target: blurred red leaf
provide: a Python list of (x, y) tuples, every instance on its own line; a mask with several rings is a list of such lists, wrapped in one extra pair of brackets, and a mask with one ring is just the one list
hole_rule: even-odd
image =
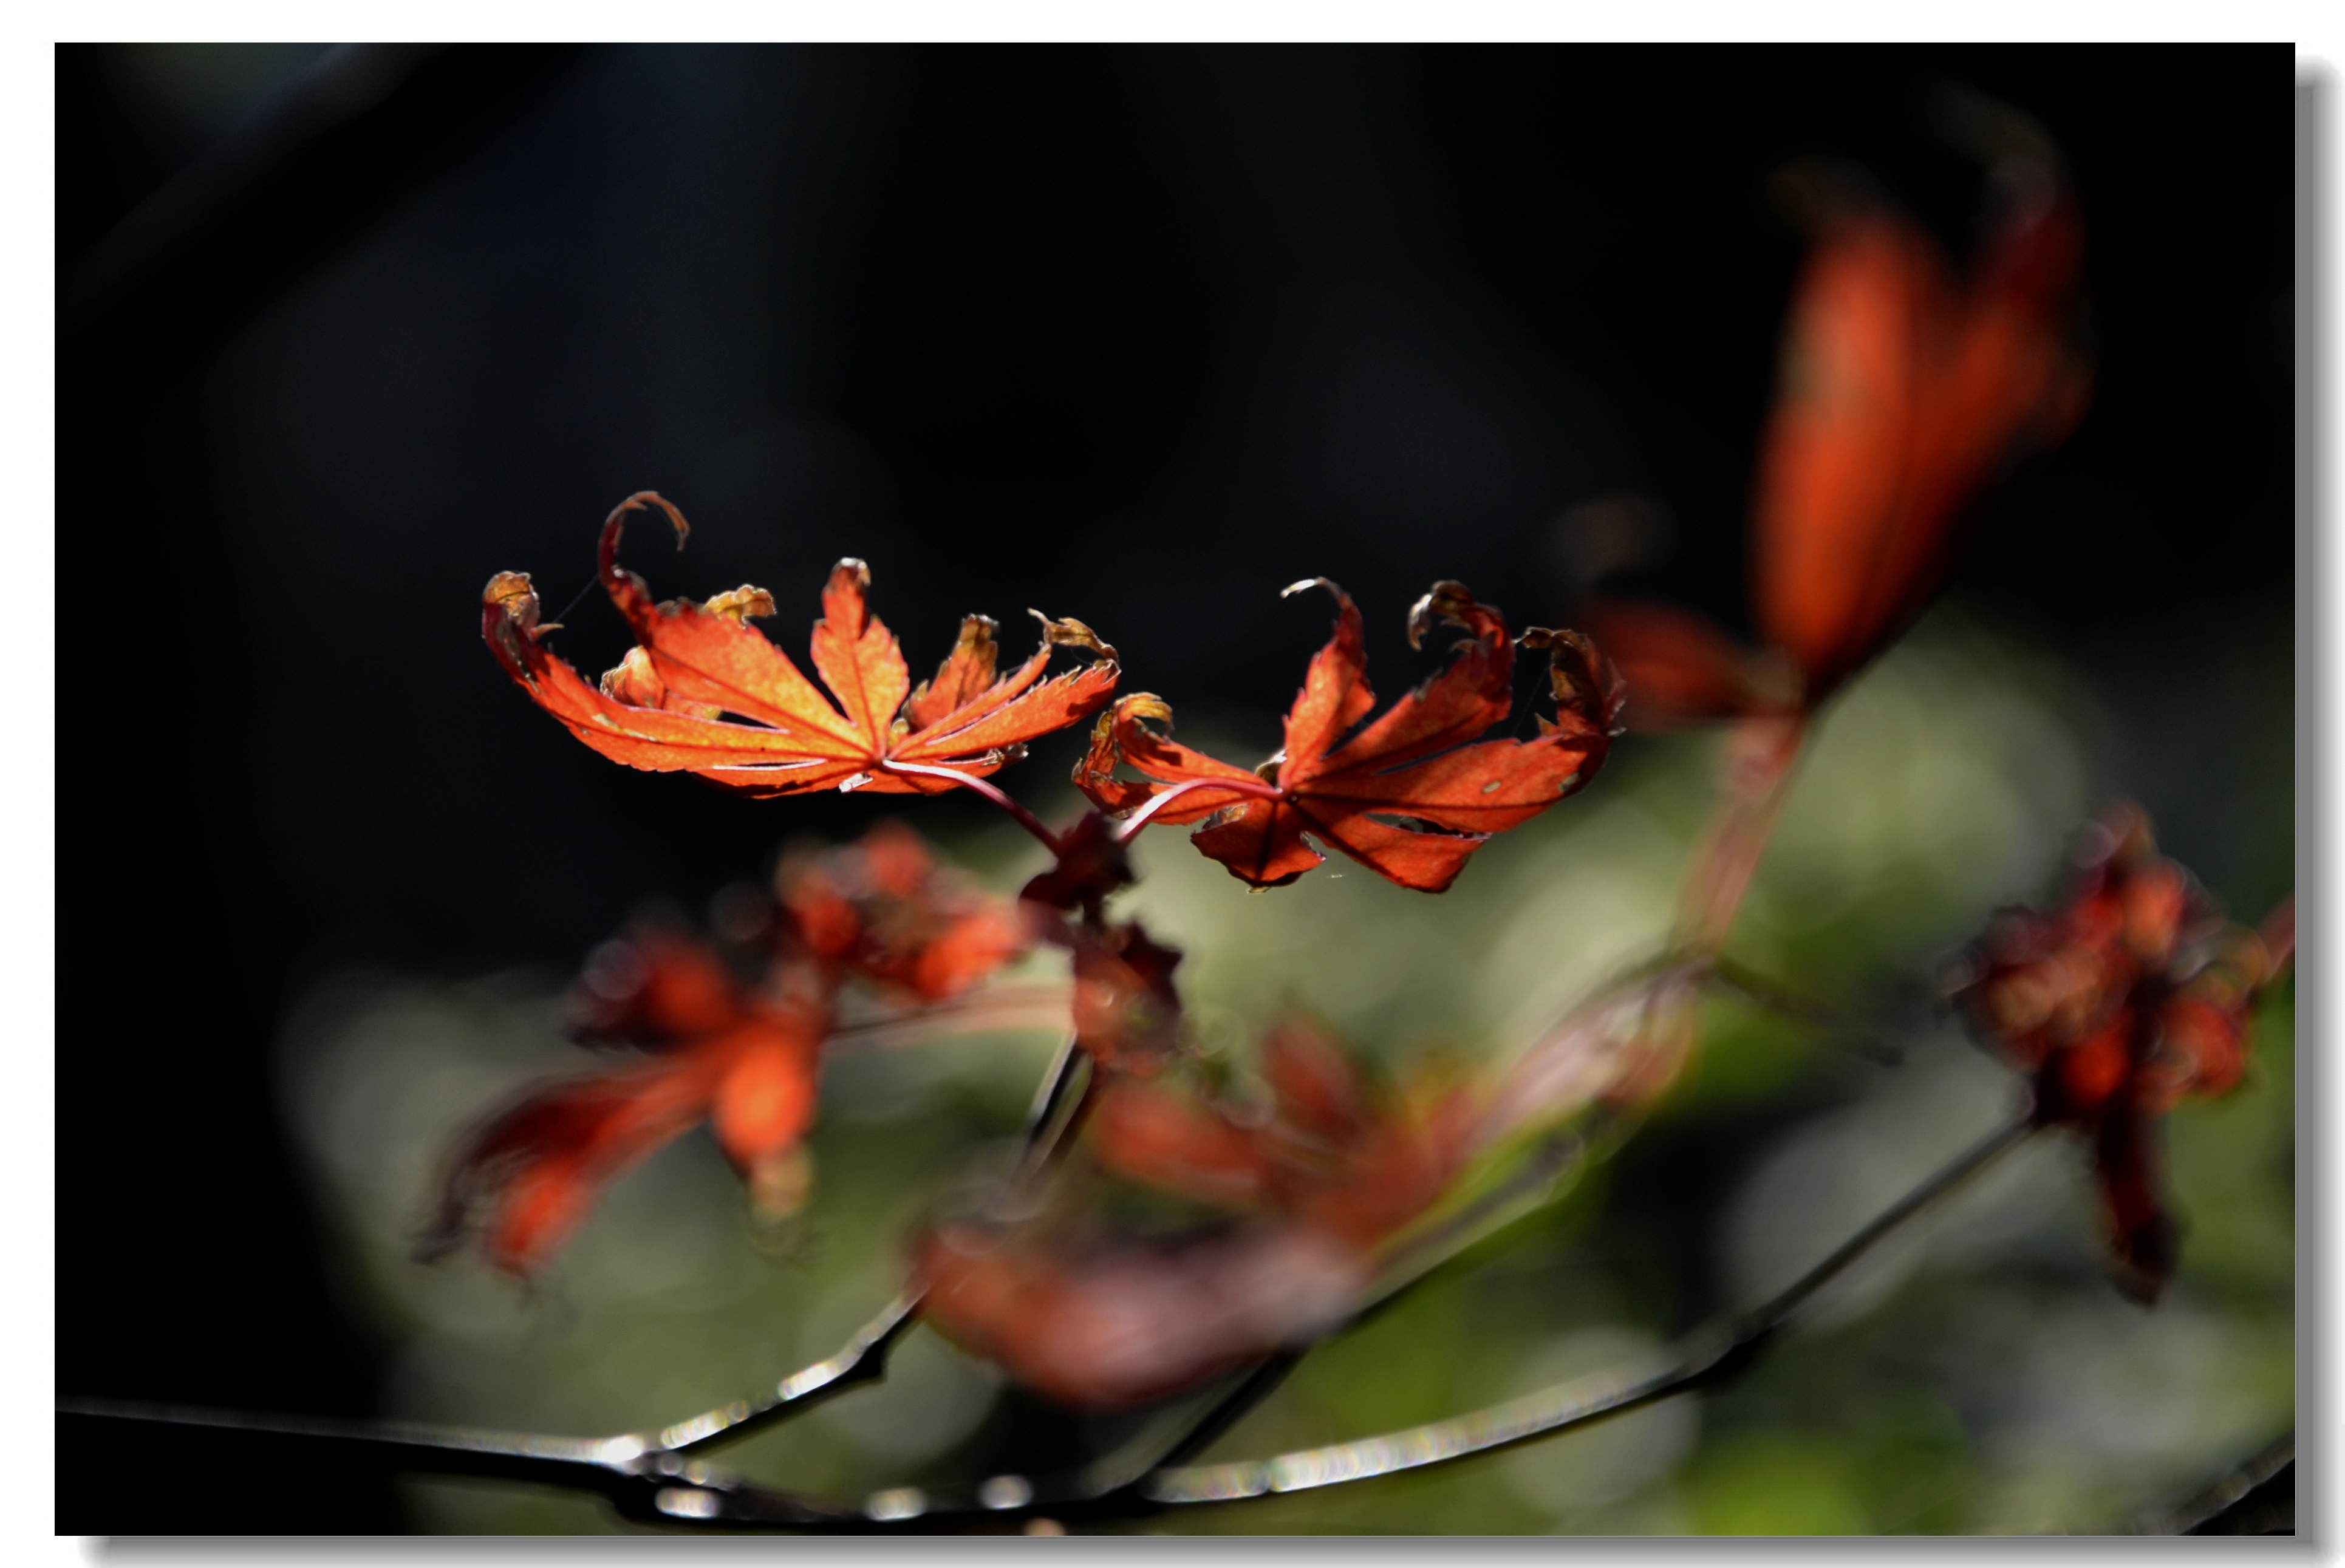
[(651, 1048), (651, 1057), (608, 1072), (533, 1086), (486, 1119), (460, 1143), (450, 1162), (427, 1251), (445, 1251), (476, 1228), (491, 1261), (517, 1277), (536, 1271), (574, 1230), (606, 1182), (705, 1118), (712, 1121), (717, 1143), (766, 1207), (787, 1210), (803, 1196), (807, 1170), (799, 1142), (814, 1119), (820, 1046), (830, 1026), (827, 999), (746, 994), (714, 953), (697, 942), (661, 931), (638, 931), (602, 949), (575, 993), (582, 1033), (590, 1037), (636, 1042)]
[(1029, 925), (1013, 904), (987, 895), (939, 869), (919, 835), (898, 822), (876, 824), (858, 844), (815, 856), (787, 859), (777, 873), (777, 895), (797, 944), (807, 955), (926, 1003), (957, 996), (1030, 948)]
[[(866, 607), (868, 569), (850, 559), (833, 568), (812, 638), (812, 663), (833, 696), (827, 698), (748, 619), (775, 612), (770, 594), (747, 586), (700, 603), (681, 600), (655, 604), (643, 580), (617, 565), (616, 553), (625, 514), (648, 504), (665, 510), (682, 541), (689, 530), (680, 511), (648, 491), (623, 501), (605, 521), (599, 550), (601, 582), (636, 634), (639, 645), (594, 688), (543, 646), (539, 602), (525, 573), (498, 573), (483, 593), (483, 636), (498, 660), (532, 697), (588, 745), (628, 765), (653, 771), (686, 771), (761, 797), (833, 788), (933, 794), (954, 787), (949, 780), (900, 770), (938, 766), (980, 777), (1020, 757), (1025, 743), (1078, 721), (1109, 700), (1120, 677), (1113, 651), (1078, 622), (1042, 619), (1044, 644), (1023, 666), (996, 681), (992, 622), (971, 615), (936, 677), (914, 691), (897, 639)], [(1037, 685), (1053, 646), (1089, 648), (1095, 662)]]
[[(1058, 835), (1053, 867), (1029, 879), (1019, 897), (1054, 909), (1081, 909), (1091, 924), (1100, 924), (1105, 897), (1135, 881), (1120, 824), (1098, 811), (1090, 811)], [(1094, 737), (1094, 752), (1101, 743)]]
[(1761, 459), (1755, 512), (1755, 607), (1761, 633), (1796, 660), (1812, 703), (1838, 685), (1910, 621), (1941, 585), (1959, 541), (1954, 529), (1962, 507), (2008, 457), (2063, 436), (2082, 409), (2086, 374), (2070, 342), (2068, 317), (2082, 252), (2081, 219), (2055, 186), (2005, 213), (1971, 287), (1958, 288), (1933, 242), (1913, 223), (1880, 207), (1844, 202), (1832, 216), (1806, 266), (1789, 329), (1779, 396)]
[(881, 822), (855, 845), (786, 859), (777, 875), (777, 905), (756, 899), (720, 919), (746, 968), (740, 974), (716, 947), (662, 927), (641, 926), (596, 950), (571, 993), (572, 1025), (582, 1040), (640, 1047), (649, 1057), (602, 1073), (533, 1086), (466, 1135), (450, 1158), (428, 1250), (442, 1251), (476, 1229), (492, 1262), (516, 1276), (535, 1272), (572, 1233), (608, 1180), (704, 1119), (765, 1210), (788, 1214), (803, 1200), (811, 1172), (801, 1144), (816, 1116), (820, 1056), (841, 985), (861, 978), (892, 999), (924, 1005), (953, 998), (1030, 946), (1030, 919), (1020, 907), (963, 885), (900, 823)]
[(1674, 966), (1609, 990), (1575, 1008), (1548, 1030), (1507, 1069), (1489, 1100), (1488, 1122), (1479, 1137), (1492, 1144), (1525, 1130), (1554, 1126), (1599, 1104), (1626, 1108), (1651, 1101), (1674, 1083), (1693, 1054), (1701, 967), (1691, 963)]
[(1960, 283), (1931, 238), (1911, 221), (1869, 197), (1843, 190), (1829, 201), (1795, 296), (1782, 356), (1779, 391), (1762, 450), (1754, 502), (1752, 603), (1760, 634), (1792, 665), (1792, 690), (1701, 618), (1645, 605), (1598, 606), (1588, 618), (1637, 695), (1631, 716), (1639, 728), (1801, 707), (1812, 710), (1906, 627), (1941, 587), (1963, 542), (1964, 507), (2011, 460), (2061, 440), (2084, 410), (2090, 377), (2073, 327), (2083, 245), (2082, 217), (2055, 169), (2038, 159), (2005, 183), (2025, 193), (2004, 204), (1967, 286)]
[(1169, 1394), (1292, 1344), (1307, 1343), (1347, 1315), (1376, 1272), (1376, 1249), (1442, 1198), (1474, 1149), (1487, 1118), (1478, 1095), (1436, 1085), (1398, 1097), (1375, 1094), (1343, 1051), (1313, 1024), (1290, 1018), (1265, 1039), (1262, 1067), (1274, 1099), (1269, 1116), (1249, 1116), (1158, 1081), (1110, 1078), (1097, 1098), (1091, 1145), (1101, 1169), (1242, 1218), (1152, 1238), (968, 1223), (943, 1227), (919, 1239), (914, 1259), (932, 1320), (949, 1336), (1055, 1399), (1084, 1408), (1113, 1408)]
[[(1437, 893), (1454, 882), (1468, 855), (1493, 834), (1525, 822), (1590, 781), (1609, 749), (1620, 692), (1591, 645), (1575, 632), (1533, 632), (1551, 650), (1557, 716), (1541, 719), (1534, 740), (1479, 739), (1511, 713), (1514, 649), (1500, 614), (1455, 582), (1439, 582), (1411, 612), (1412, 643), (1436, 620), (1467, 630), (1444, 671), (1363, 726), (1376, 703), (1365, 674), (1364, 629), (1354, 602), (1334, 584), (1316, 578), (1285, 591), (1322, 585), (1336, 597), (1339, 615), (1332, 640), (1315, 656), (1285, 723), (1285, 747), (1256, 770), (1239, 769), (1181, 744), (1148, 726), (1171, 720), (1170, 707), (1150, 693), (1129, 695), (1101, 718), (1075, 781), (1103, 811), (1126, 814), (1181, 784), (1198, 786), (1160, 811), (1157, 821), (1203, 824), (1192, 843), (1254, 886), (1284, 885), (1325, 858), (1303, 840), (1307, 831), (1403, 886)], [(1138, 783), (1115, 776), (1119, 764), (1142, 775)]]
[(926, 1232), (915, 1241), (911, 1261), (929, 1320), (961, 1347), (1002, 1367), (1030, 1389), (1078, 1410), (1119, 1409), (1175, 1393), (1286, 1346), (1308, 1345), (1350, 1312), (1365, 1280), (1361, 1257), (1322, 1235), (1298, 1229), (1254, 1229), (1165, 1240), (1123, 1242), (1072, 1253), (1031, 1238), (1004, 1239), (988, 1227), (951, 1226)]
[(2156, 853), (2148, 819), (2137, 807), (2120, 804), (2096, 823), (2072, 896), (2056, 911), (2011, 910), (2000, 915), (1967, 956), (1968, 976), (1956, 996), (1975, 1031), (2034, 1081), (2037, 1120), (2076, 1129), (2092, 1140), (2120, 1287), (2145, 1302), (2160, 1294), (2176, 1264), (2177, 1230), (2159, 1196), (2155, 1121), (2186, 1097), (2213, 1097), (2236, 1087), (2245, 1069), (2254, 999), (2281, 962), (2257, 934), (2226, 924), (2183, 869)]
[(1708, 621), (1692, 613), (1663, 605), (1614, 601), (1593, 603), (1585, 612), (1590, 630), (1622, 673), (1630, 694), (1624, 712), (1635, 728), (1650, 732), (1791, 706), (1783, 695), (1771, 692), (1762, 677), (1762, 656), (1745, 649)]
[(1349, 1058), (1315, 1024), (1291, 1017), (1272, 1029), (1262, 1048), (1262, 1070), (1274, 1096), (1269, 1118), (1234, 1119), (1227, 1110), (1157, 1083), (1113, 1082), (1101, 1093), (1095, 1142), (1102, 1166), (1132, 1179), (1200, 1200), (1260, 1204), (1357, 1248), (1372, 1247), (1436, 1200), (1477, 1140), (1479, 1099), (1462, 1088), (1393, 1099), (1373, 1096)]
[(1136, 921), (1105, 926), (1069, 923), (1051, 915), (1040, 915), (1048, 939), (1070, 951), (1073, 973), (1072, 1021), (1074, 1042), (1102, 1072), (1146, 1075), (1153, 1072), (1180, 1050), (1183, 1007), (1172, 977), (1183, 954), (1152, 940)]

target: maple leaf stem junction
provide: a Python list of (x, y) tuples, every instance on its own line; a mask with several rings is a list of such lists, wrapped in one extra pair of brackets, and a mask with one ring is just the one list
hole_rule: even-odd
[(1060, 837), (1046, 827), (1035, 814), (991, 783), (949, 767), (891, 761), (885, 764), (885, 771), (947, 780), (980, 795), (1004, 812), (1051, 851), (1054, 857), (1063, 853)]
[(1173, 786), (1150, 799), (1120, 824), (1115, 835), (1118, 843), (1128, 843), (1162, 810), (1186, 795), (1208, 790), (1273, 801), (1284, 799), (1284, 792), (1276, 785), (1267, 782), (1253, 783), (1239, 779), (1218, 777), (1188, 781)]

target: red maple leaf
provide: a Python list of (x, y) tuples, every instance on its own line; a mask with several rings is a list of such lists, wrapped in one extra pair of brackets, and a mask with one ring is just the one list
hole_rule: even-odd
[(1183, 1096), (1165, 1085), (1121, 1078), (1105, 1087), (1097, 1109), (1096, 1146), (1102, 1166), (1128, 1179), (1199, 1200), (1255, 1204), (1360, 1249), (1374, 1246), (1426, 1209), (1442, 1192), (1480, 1136), (1479, 1098), (1462, 1087), (1420, 1087), (1415, 1095), (1377, 1096), (1349, 1058), (1323, 1030), (1305, 1019), (1289, 1018), (1272, 1029), (1263, 1047), (1262, 1070), (1273, 1094), (1270, 1118), (1235, 1117), (1224, 1107)]
[(2009, 458), (2056, 442), (2082, 413), (2089, 378), (2070, 328), (2082, 251), (2082, 220), (2054, 173), (2046, 168), (2041, 190), (2003, 213), (1968, 286), (1958, 285), (1932, 240), (1914, 223), (1869, 199), (1842, 193), (1830, 208), (1799, 287), (1782, 359), (1781, 388), (1762, 451), (1755, 500), (1752, 601), (1756, 622), (1782, 672), (1698, 618), (1656, 606), (1617, 602), (1591, 608), (1588, 619), (1636, 691), (1635, 722), (1648, 727), (1744, 713), (1813, 709), (1901, 632), (1941, 587), (1962, 543), (1964, 506)]
[[(1168, 739), (1147, 722), (1170, 723), (1171, 708), (1151, 693), (1128, 695), (1100, 719), (1075, 782), (1104, 812), (1127, 814), (1179, 787), (1186, 792), (1157, 811), (1155, 821), (1204, 824), (1192, 842), (1242, 880), (1258, 887), (1287, 884), (1325, 859), (1303, 839), (1306, 831), (1404, 886), (1437, 893), (1451, 885), (1470, 854), (1495, 833), (1525, 822), (1591, 781), (1608, 752), (1621, 693), (1619, 682), (1588, 641), (1575, 632), (1531, 630), (1524, 645), (1550, 649), (1556, 716), (1540, 718), (1534, 740), (1479, 739), (1511, 713), (1514, 650), (1501, 615), (1454, 582), (1440, 582), (1413, 608), (1408, 627), (1413, 646), (1436, 619), (1468, 631), (1444, 671), (1363, 726), (1376, 703), (1366, 677), (1363, 622), (1350, 597), (1323, 578), (1287, 588), (1326, 587), (1339, 603), (1335, 634), (1311, 662), (1304, 683), (1284, 722), (1285, 747), (1254, 770), (1237, 768)], [(1117, 777), (1119, 764), (1142, 775), (1137, 782)]]
[(808, 956), (922, 1002), (939, 1002), (958, 995), (1030, 946), (1028, 923), (1014, 904), (985, 895), (940, 869), (919, 835), (898, 822), (881, 822), (857, 844), (816, 856), (787, 858), (776, 875), (777, 887), (792, 943)]
[(1128, 1077), (1111, 1079), (1097, 1100), (1092, 1147), (1103, 1168), (1222, 1212), (1201, 1227), (1150, 1237), (956, 1224), (928, 1232), (915, 1245), (915, 1268), (931, 1321), (958, 1343), (997, 1362), (1030, 1387), (1078, 1408), (1118, 1408), (1172, 1393), (1288, 1346), (1309, 1343), (1351, 1312), (1378, 1268), (1378, 1247), (1442, 1197), (1474, 1148), (1485, 1117), (1479, 1097), (1456, 1088), (1395, 1097), (1373, 1094), (1346, 1057), (1313, 1025), (1289, 1019), (1264, 1042), (1263, 1067), (1274, 1101), (1267, 1119)]
[[(968, 616), (956, 646), (932, 680), (914, 690), (896, 637), (865, 606), (869, 571), (858, 560), (839, 561), (827, 583), (810, 651), (815, 669), (836, 699), (827, 697), (748, 619), (775, 613), (770, 593), (746, 586), (699, 603), (681, 599), (655, 604), (644, 582), (615, 561), (626, 513), (651, 504), (666, 511), (682, 542), (689, 529), (680, 511), (648, 491), (624, 501), (605, 521), (599, 547), (600, 579), (640, 643), (594, 687), (543, 646), (539, 602), (526, 573), (499, 573), (483, 591), (483, 636), (498, 660), (532, 697), (588, 745), (628, 765), (653, 771), (686, 771), (763, 798), (828, 788), (933, 794), (955, 787), (951, 774), (980, 778), (1022, 755), (1025, 743), (1075, 723), (1108, 701), (1120, 676), (1113, 652), (1079, 622), (1042, 620), (1044, 644), (1027, 663), (997, 680), (993, 621)], [(1037, 684), (1053, 646), (1082, 646), (1097, 655), (1092, 663)]]
[(1049, 939), (1070, 952), (1074, 986), (1071, 1010), (1074, 1042), (1103, 1072), (1146, 1076), (1180, 1051), (1183, 1010), (1172, 977), (1183, 953), (1152, 940), (1137, 921), (1098, 926), (1074, 924), (1046, 915), (1040, 917)]
[(2178, 1233), (2159, 1191), (2155, 1123), (2186, 1096), (2218, 1096), (2238, 1086), (2246, 1067), (2253, 1003), (2283, 958), (2274, 941), (2223, 922), (2181, 866), (2156, 854), (2147, 818), (2137, 806), (2118, 805), (2104, 814), (2069, 902), (2056, 912), (2016, 909), (2000, 915), (1968, 956), (1969, 976), (1956, 995), (1976, 1032), (2033, 1080), (2037, 1121), (2072, 1128), (2091, 1139), (2118, 1283), (2139, 1300), (2155, 1300), (2174, 1270)]
[(746, 991), (716, 954), (696, 941), (647, 929), (604, 946), (575, 994), (584, 1035), (652, 1047), (649, 1057), (607, 1072), (533, 1086), (483, 1122), (461, 1141), (450, 1162), (427, 1252), (445, 1251), (475, 1228), (492, 1263), (519, 1277), (537, 1271), (584, 1218), (604, 1186), (649, 1154), (707, 1118), (719, 1144), (765, 1208), (787, 1212), (803, 1196), (807, 1171), (798, 1146), (814, 1118), (821, 1044), (831, 1026), (827, 996)]
[(636, 1162), (706, 1119), (762, 1209), (787, 1215), (804, 1199), (812, 1172), (801, 1144), (816, 1115), (821, 1051), (835, 1025), (834, 1003), (848, 980), (865, 980), (889, 1001), (928, 1004), (956, 996), (1031, 946), (1022, 906), (984, 895), (949, 875), (909, 827), (883, 821), (854, 845), (786, 860), (777, 875), (778, 899), (726, 917), (740, 972), (716, 947), (665, 928), (642, 926), (599, 948), (572, 994), (573, 1024), (584, 1040), (639, 1047), (647, 1055), (607, 1071), (528, 1087), (466, 1136), (450, 1159), (428, 1251), (443, 1251), (476, 1229), (492, 1263), (516, 1276), (536, 1272), (584, 1218), (603, 1187)]

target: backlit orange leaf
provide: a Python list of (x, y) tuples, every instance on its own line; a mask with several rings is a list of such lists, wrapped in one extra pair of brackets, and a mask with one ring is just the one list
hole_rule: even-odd
[[(842, 561), (830, 573), (810, 652), (829, 697), (749, 621), (774, 612), (770, 594), (746, 586), (700, 603), (681, 600), (655, 603), (644, 581), (616, 563), (624, 516), (649, 504), (665, 510), (682, 541), (689, 527), (673, 505), (648, 491), (623, 501), (605, 521), (599, 547), (601, 582), (634, 632), (639, 645), (595, 687), (543, 645), (539, 602), (525, 573), (499, 573), (483, 592), (483, 637), (501, 663), (534, 700), (587, 744), (619, 762), (651, 771), (685, 771), (760, 797), (832, 788), (932, 794), (956, 786), (923, 767), (982, 777), (1023, 754), (1024, 744), (1084, 718), (1110, 699), (1119, 677), (1114, 651), (1079, 622), (1042, 620), (1043, 645), (1023, 665), (997, 680), (993, 622), (972, 615), (935, 677), (914, 690), (896, 637), (866, 607), (869, 572), (860, 561)], [(1089, 649), (1093, 663), (1042, 682), (1051, 650), (1060, 645)]]
[[(1550, 650), (1557, 710), (1531, 741), (1479, 739), (1511, 713), (1514, 649), (1501, 616), (1456, 582), (1439, 582), (1411, 612), (1412, 644), (1437, 620), (1467, 631), (1444, 671), (1363, 726), (1376, 703), (1366, 677), (1362, 619), (1349, 596), (1322, 578), (1288, 588), (1326, 587), (1339, 604), (1335, 635), (1314, 658), (1286, 721), (1284, 749), (1254, 770), (1239, 769), (1172, 741), (1149, 725), (1171, 721), (1170, 707), (1150, 693), (1128, 695), (1100, 719), (1075, 782), (1105, 812), (1125, 814), (1182, 784), (1193, 787), (1159, 811), (1157, 821), (1203, 824), (1192, 839), (1201, 851), (1254, 886), (1283, 885), (1323, 861), (1303, 836), (1307, 832), (1402, 885), (1437, 893), (1455, 880), (1468, 855), (1495, 833), (1525, 822), (1590, 781), (1608, 751), (1621, 695), (1616, 677), (1578, 633), (1535, 632), (1526, 637)], [(1141, 775), (1137, 782), (1117, 776), (1120, 764)]]

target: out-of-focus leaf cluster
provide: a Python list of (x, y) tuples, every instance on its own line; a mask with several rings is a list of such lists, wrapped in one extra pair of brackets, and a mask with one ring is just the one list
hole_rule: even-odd
[[(1396, 1305), (1323, 1347), (1207, 1457), (1265, 1454), (1448, 1414), (1603, 1366), (1779, 1287), (2015, 1106), (2019, 1085), (1929, 1004), (1932, 966), (2003, 903), (2056, 894), (2066, 835), (2091, 806), (2096, 717), (2061, 675), (1941, 612), (1826, 712), (1727, 956), (1817, 997), (1901, 1062), (1886, 1066), (1815, 1026), (1727, 992), (1702, 1002), (1703, 1057), (1655, 1108), (1641, 1135), (1560, 1201), (1496, 1235)], [(1183, 1514), (1139, 1527), (1250, 1531), (1963, 1531), (2102, 1529), (2193, 1491), (2289, 1424), (2292, 1409), (2292, 1010), (2286, 988), (2266, 1000), (2246, 1087), (2169, 1118), (2172, 1190), (2188, 1231), (2177, 1283), (2154, 1314), (2128, 1306), (2105, 1284), (2082, 1153), (2040, 1139), (1850, 1277), (1737, 1381), (1513, 1452), (1419, 1476)], [(724, 1403), (828, 1352), (901, 1281), (901, 1239), (976, 1174), (998, 1168), (1055, 1041), (1031, 1031), (844, 1053), (827, 1064), (813, 1145), (824, 1180), (792, 1229), (760, 1228), (706, 1136), (692, 1135), (621, 1179), (543, 1283), (523, 1294), (478, 1268), (417, 1269), (407, 1252), (433, 1158), (469, 1110), (570, 1059), (549, 976), (455, 982), (352, 974), (313, 995), (284, 1042), (285, 1103), (314, 1164), (353, 1302), (397, 1346), (386, 1414), (553, 1431), (616, 1431)], [(1668, 926), (1675, 883), (1706, 804), (1715, 738), (1691, 734), (1624, 750), (1582, 810), (1528, 824), (1435, 902), (1346, 865), (1258, 899), (1162, 834), (1129, 907), (1189, 955), (1182, 974), (1196, 1044), (1242, 1065), (1264, 1018), (1300, 1006), (1386, 1065), (1502, 1062), (1595, 982), (1649, 952)], [(726, 1452), (727, 1464), (793, 1487), (841, 1494), (959, 1474), (1008, 1452), (1039, 1462), (1113, 1447), (1147, 1418), (1062, 1416), (919, 1329), (884, 1382)], [(416, 1481), (421, 1523), (485, 1531), (610, 1528), (591, 1503)], [(1023, 840), (1000, 835), (954, 847), (999, 887), (1036, 869)], [(1065, 958), (1043, 953), (1020, 976), (1056, 975)]]

